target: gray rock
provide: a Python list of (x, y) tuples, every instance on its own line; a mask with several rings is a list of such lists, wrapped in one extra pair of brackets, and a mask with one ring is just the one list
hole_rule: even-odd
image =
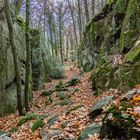
[[(3, 16), (4, 20), (1, 20), (0, 23), (0, 116), (3, 116), (14, 112), (16, 108), (17, 104), (16, 89), (15, 76), (14, 63), (13, 59), (13, 55), (10, 44), (9, 39), (9, 32), (5, 17), (6, 16)], [(26, 53), (25, 40), (25, 36), (20, 26), (15, 22), (14, 21), (13, 28), (14, 26), (15, 35), (15, 39), (17, 51), (18, 56), (21, 68), (21, 73), (22, 83), (24, 83), (25, 79), (25, 69)], [(15, 11), (11, 8), (11, 12), (14, 17), (14, 15)], [(4, 9), (1, 14), (4, 15), (4, 13)], [(4, 6), (2, 5), (1, 5), (2, 7)]]
[(42, 89), (43, 87), (45, 75), (45, 69), (43, 61), (42, 51), (40, 39), (40, 31), (36, 29), (32, 29), (31, 33), (30, 31), (31, 36), (31, 40), (32, 52), (32, 73), (33, 85), (33, 89), (36, 90)]
[(126, 100), (124, 99), (129, 100), (133, 97), (133, 95), (137, 93), (137, 89), (133, 89), (129, 91), (123, 96), (123, 100)]
[(13, 139), (7, 136), (3, 135), (1, 137), (0, 135), (0, 140), (13, 140)]
[(87, 139), (89, 134), (94, 135), (96, 133), (100, 133), (100, 130), (101, 126), (97, 124), (91, 124), (87, 126), (81, 133), (77, 140), (83, 140)]
[(96, 102), (91, 109), (88, 115), (89, 116), (93, 118), (94, 118), (100, 114), (101, 114), (102, 111), (104, 106), (108, 105), (113, 99), (114, 96), (106, 96), (106, 97)]
[(43, 140), (51, 140), (51, 138), (55, 136), (59, 136), (61, 133), (62, 135), (62, 131), (58, 129), (59, 130), (49, 130), (46, 132), (43, 128), (40, 130), (40, 134)]
[(49, 118), (47, 124), (48, 122), (48, 127), (51, 127), (59, 118), (58, 119), (59, 115), (54, 115), (56, 116), (53, 116)]

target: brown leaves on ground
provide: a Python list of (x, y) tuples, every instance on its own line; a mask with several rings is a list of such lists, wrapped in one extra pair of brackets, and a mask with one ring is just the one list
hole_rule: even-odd
[[(65, 93), (71, 95), (71, 99), (73, 103), (70, 107), (68, 105), (52, 107), (53, 103), (47, 106), (46, 106), (45, 102), (47, 98), (48, 97), (42, 97), (38, 98), (42, 92), (43, 91), (38, 91), (34, 92), (33, 102), (31, 103), (32, 107), (31, 108), (31, 112), (33, 112), (39, 115), (49, 114), (52, 116), (59, 114), (58, 122), (57, 120), (49, 129), (47, 124), (48, 118), (44, 119), (45, 124), (44, 128), (46, 131), (59, 128), (60, 129), (61, 129), (63, 133), (62, 134), (63, 138), (71, 137), (77, 137), (80, 133), (86, 126), (89, 122), (89, 120), (87, 116), (88, 112), (93, 104), (93, 103), (99, 98), (94, 96), (91, 87), (89, 80), (88, 80), (90, 76), (90, 72), (81, 77), (79, 73), (80, 73), (78, 68), (72, 66), (69, 68), (67, 68), (66, 75), (67, 78), (61, 79), (64, 83), (65, 82), (69, 80), (74, 76), (79, 76), (80, 78), (80, 83), (73, 87), (70, 87), (70, 90)], [(42, 139), (40, 138), (39, 129), (34, 132), (31, 131), (31, 126), (33, 122), (31, 121), (26, 122), (26, 123), (21, 126), (17, 126), (18, 121), (22, 118), (22, 116), (18, 116), (18, 113), (17, 113), (1, 118), (0, 119), (0, 129), (6, 132), (8, 132), (11, 128), (16, 127), (18, 127), (18, 131), (12, 133), (12, 138), (15, 140), (38, 140)], [(44, 90), (48, 90), (50, 88), (55, 86), (61, 80), (53, 80), (50, 84), (46, 84)], [(73, 111), (72, 110), (70, 114), (66, 115), (66, 113), (67, 109), (73, 106), (77, 105), (78, 104), (82, 104), (82, 106), (78, 109)], [(53, 93), (52, 97), (54, 101), (60, 100)], [(64, 122), (68, 122), (67, 126), (65, 128), (61, 128)], [(73, 89), (75, 89), (76, 88), (80, 90), (78, 91), (73, 94)]]
[[(140, 94), (134, 94), (133, 97), (129, 100), (130, 104), (134, 107), (129, 109), (128, 107), (127, 113), (128, 113), (135, 118), (136, 122), (138, 127), (140, 127)], [(137, 86), (137, 90), (139, 88), (140, 91), (140, 86)]]
[[(53, 87), (61, 81), (65, 82), (69, 80), (74, 76), (79, 76), (80, 78), (80, 82), (76, 86), (70, 87), (70, 90), (65, 92), (65, 94), (71, 95), (70, 99), (71, 99), (73, 104), (61, 106), (57, 104), (54, 108), (53, 106), (56, 102), (61, 100), (55, 95), (57, 94), (52, 94), (51, 98), (53, 98), (54, 102), (46, 106), (46, 99), (49, 97), (40, 97), (42, 91), (38, 91), (34, 92), (33, 102), (31, 104), (31, 112), (33, 112), (39, 115), (45, 115), (50, 114), (50, 116), (54, 116), (58, 114), (59, 114), (58, 119), (58, 120), (54, 122), (54, 124), (49, 127), (47, 121), (48, 123), (48, 119), (47, 116), (44, 120), (45, 124), (44, 129), (46, 132), (50, 130), (57, 129), (61, 129), (62, 131), (61, 137), (64, 138), (77, 138), (77, 137), (84, 128), (90, 123), (89, 119), (87, 115), (93, 104), (98, 100), (108, 95), (115, 95), (116, 99), (117, 98), (115, 101), (116, 106), (119, 102), (121, 98), (121, 94), (118, 90), (114, 89), (110, 89), (110, 90), (105, 92), (101, 95), (97, 96), (95, 96), (91, 88), (91, 84), (89, 80), (89, 79), (91, 72), (87, 73), (82, 76), (80, 76), (80, 74), (79, 70), (75, 67), (71, 66), (72, 67), (66, 68), (66, 78), (59, 80), (54, 80), (50, 83), (45, 85), (45, 88), (42, 90), (47, 90)], [(19, 116), (18, 117), (18, 113), (16, 113), (2, 118), (0, 118), (0, 129), (6, 132), (8, 132), (11, 128), (16, 127), (18, 127), (18, 131), (12, 133), (12, 138), (15, 140), (40, 140), (41, 138), (39, 131), (38, 129), (34, 132), (31, 131), (31, 127), (34, 121), (29, 121), (24, 124), (21, 126), (17, 126), (18, 121), (23, 117)], [(137, 117), (137, 121), (140, 125), (140, 121), (139, 116), (135, 115), (140, 113), (140, 109), (139, 105), (140, 97), (139, 95), (134, 95), (130, 102), (136, 106), (132, 109), (130, 113), (133, 112), (132, 114), (136, 119)], [(79, 104), (83, 105), (79, 108), (70, 112), (70, 113), (66, 115), (66, 111), (70, 108), (75, 106)], [(105, 116), (101, 115), (96, 118), (94, 122), (101, 123), (102, 119)], [(88, 140), (98, 140), (98, 136), (94, 136), (90, 135), (89, 136)], [(73, 90), (76, 89), (76, 88), (80, 90), (78, 91), (73, 94)], [(62, 126), (65, 124), (66, 122), (66, 126)]]

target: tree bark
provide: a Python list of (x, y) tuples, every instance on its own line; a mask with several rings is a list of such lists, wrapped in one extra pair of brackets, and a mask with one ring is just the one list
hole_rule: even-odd
[(84, 5), (86, 18), (86, 19), (87, 24), (89, 20), (89, 16), (88, 5), (87, 0), (84, 0)]
[(81, 8), (80, 4), (81, 6), (80, 0), (78, 0), (78, 23), (79, 31), (80, 43), (82, 39), (82, 28), (81, 15)]
[(29, 110), (29, 102), (30, 88), (31, 80), (30, 82), (31, 76), (31, 54), (30, 39), (30, 26), (29, 28), (30, 24), (30, 0), (26, 0), (26, 56), (27, 54), (26, 63), (26, 71), (25, 86), (25, 108), (27, 113)]
[(16, 14), (19, 14), (19, 12), (21, 8), (23, 1), (24, 0), (14, 0), (14, 3), (16, 7)]
[(92, 14), (94, 17), (95, 13), (95, 0), (92, 0)]
[(5, 8), (5, 13), (7, 21), (9, 32), (10, 43), (11, 45), (13, 55), (14, 63), (16, 77), (17, 91), (17, 95), (18, 109), (19, 115), (24, 115), (22, 101), (22, 95), (21, 97), (22, 93), (21, 79), (20, 70), (20, 66), (17, 52), (15, 44), (14, 35), (15, 35), (12, 21), (10, 14), (10, 11), (9, 0), (4, 0)]
[(63, 64), (63, 52), (62, 39), (62, 7), (63, 5), (61, 1), (59, 9), (59, 42), (60, 52), (60, 56), (62, 64)]
[(68, 0), (68, 4), (70, 9), (72, 19), (74, 32), (76, 43), (77, 46), (77, 39), (76, 26), (75, 22), (74, 17), (73, 9), (72, 8), (69, 0)]

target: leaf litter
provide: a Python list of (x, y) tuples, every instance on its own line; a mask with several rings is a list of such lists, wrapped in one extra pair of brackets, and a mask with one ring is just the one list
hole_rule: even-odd
[[(66, 70), (66, 78), (58, 80), (54, 80), (50, 83), (45, 84), (44, 89), (39, 91), (34, 91), (33, 94), (33, 102), (31, 103), (31, 107), (30, 112), (32, 112), (38, 115), (43, 116), (44, 116), (44, 121), (45, 125), (43, 127), (44, 131), (47, 132), (58, 129), (62, 131), (62, 133), (58, 136), (53, 136), (50, 140), (62, 138), (61, 139), (71, 138), (76, 139), (84, 128), (90, 123), (89, 117), (87, 115), (91, 108), (94, 103), (98, 100), (108, 95), (116, 95), (116, 99), (113, 103), (117, 105), (121, 99), (121, 92), (120, 92), (116, 89), (111, 89), (98, 96), (95, 96), (93, 90), (92, 92), (91, 84), (89, 80), (89, 79), (91, 72), (86, 73), (82, 76), (80, 76), (80, 72), (78, 68), (71, 66), (70, 68)], [(2, 118), (0, 118), (0, 130), (4, 131), (5, 132), (9, 132), (11, 128), (15, 128), (14, 127), (18, 128), (16, 132), (11, 132), (11, 137), (15, 140), (41, 140), (42, 138), (41, 139), (40, 129), (36, 130), (33, 133), (31, 129), (32, 129), (33, 123), (37, 120), (32, 120), (28, 121), (22, 125), (21, 126), (17, 126), (18, 122), (23, 118), (23, 116), (19, 116), (17, 112), (15, 113), (10, 115)], [(69, 81), (73, 76), (77, 76), (80, 77), (80, 82), (76, 85), (69, 88), (71, 90), (65, 91), (65, 95), (66, 94), (70, 95), (70, 99), (73, 103), (61, 106), (55, 103), (61, 101), (55, 93), (54, 92), (51, 96), (52, 101), (53, 100), (50, 104), (46, 105), (46, 100), (49, 98), (40, 96), (42, 92), (51, 88), (58, 84), (60, 81), (65, 82)], [(140, 126), (140, 95), (138, 94), (139, 95), (135, 95), (130, 99), (130, 103), (134, 105), (133, 109), (128, 110), (127, 114), (128, 113), (135, 117), (137, 120), (138, 126)], [(58, 115), (58, 117), (51, 126), (48, 125), (48, 121), (51, 117), (57, 115)], [(89, 136), (88, 140), (99, 140), (98, 136), (100, 135), (96, 134), (94, 135), (89, 135)], [(99, 116), (94, 120), (94, 121), (101, 124), (101, 123), (104, 116), (103, 114)], [(66, 112), (71, 109), (70, 113), (66, 114)], [(139, 84), (136, 88), (140, 88)], [(72, 92), (76, 89), (79, 89), (75, 91), (77, 92)], [(82, 105), (80, 106), (76, 108), (77, 105)], [(75, 111), (74, 109), (70, 108), (75, 108)]]

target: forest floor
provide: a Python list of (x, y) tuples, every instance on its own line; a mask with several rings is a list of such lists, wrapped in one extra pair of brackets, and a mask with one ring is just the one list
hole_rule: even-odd
[[(91, 73), (90, 72), (86, 73), (81, 76), (80, 73), (79, 69), (77, 68), (72, 64), (71, 64), (64, 68), (66, 69), (65, 74), (65, 78), (58, 80), (54, 80), (50, 83), (45, 84), (44, 90), (36, 91), (33, 94), (33, 100), (31, 104), (31, 107), (30, 112), (34, 112), (35, 114), (43, 116), (45, 124), (44, 127), (32, 132), (32, 126), (35, 121), (36, 120), (32, 120), (28, 121), (20, 126), (17, 126), (19, 120), (24, 117), (17, 114), (19, 113), (15, 113), (0, 119), (0, 130), (10, 133), (13, 140), (39, 140), (43, 138), (45, 139), (56, 140), (76, 140), (78, 136), (79, 136), (81, 132), (87, 125), (91, 123), (89, 118), (87, 114), (88, 114), (92, 106), (95, 102), (103, 97), (108, 95), (112, 95), (116, 92), (117, 95), (118, 91), (116, 90), (111, 90), (106, 92), (99, 96), (94, 95), (94, 93), (91, 88), (91, 84), (89, 80), (90, 75)], [(51, 95), (49, 97), (47, 96), (40, 96), (43, 92), (56, 86), (60, 81), (65, 82), (69, 81), (72, 77), (76, 77), (75, 76), (80, 78), (78, 79), (80, 79), (77, 85), (68, 87), (68, 91), (60, 92), (55, 92)], [(100, 115), (93, 121), (99, 123), (97, 124), (101, 124), (103, 116), (104, 115)], [(89, 135), (89, 139), (87, 140), (98, 140), (98, 134), (93, 135)], [(60, 95), (67, 97), (69, 97), (61, 99)], [(17, 131), (12, 131), (15, 130)]]
[[(50, 83), (45, 84), (45, 88), (40, 91), (36, 91), (32, 94), (34, 95), (32, 105), (30, 112), (33, 112), (39, 115), (46, 115), (46, 118), (44, 119), (45, 125), (43, 129), (46, 131), (50, 131), (56, 129), (60, 129), (62, 132), (61, 136), (65, 138), (68, 138), (75, 139), (85, 127), (89, 122), (89, 119), (87, 115), (91, 107), (94, 103), (99, 97), (95, 97), (91, 88), (91, 85), (89, 80), (90, 74), (90, 72), (85, 74), (81, 77), (80, 75), (79, 69), (73, 66), (73, 64), (68, 65), (64, 68), (66, 69), (65, 74), (66, 75), (64, 79), (56, 80), (52, 80), (52, 82)], [(70, 99), (69, 97), (71, 103), (66, 105), (57, 105), (58, 102), (62, 102), (56, 95), (56, 93), (53, 93), (52, 97), (51, 97), (53, 101), (48, 105), (46, 105), (46, 101), (48, 97), (38, 97), (41, 95), (42, 91), (47, 90), (53, 87), (59, 83), (61, 81), (65, 82), (70, 80), (70, 79), (75, 76), (76, 76), (80, 77), (80, 82), (75, 86), (69, 87), (69, 90), (64, 93), (70, 95)], [(23, 126), (18, 126), (18, 130), (11, 135), (14, 140), (37, 140), (41, 139), (40, 133), (39, 129), (32, 133), (31, 126), (34, 121), (33, 119), (33, 121), (29, 121), (22, 125)], [(15, 113), (0, 119), (0, 130), (3, 130), (4, 132), (8, 132), (12, 129), (17, 127), (17, 124), (22, 117), (17, 114), (19, 113)], [(66, 112), (71, 108), (75, 107), (79, 106), (78, 108), (70, 112), (70, 114), (66, 115)], [(55, 118), (53, 123), (52, 121), (51, 124), (48, 124), (48, 120), (50, 117)], [(67, 126), (62, 126), (65, 125)]]

